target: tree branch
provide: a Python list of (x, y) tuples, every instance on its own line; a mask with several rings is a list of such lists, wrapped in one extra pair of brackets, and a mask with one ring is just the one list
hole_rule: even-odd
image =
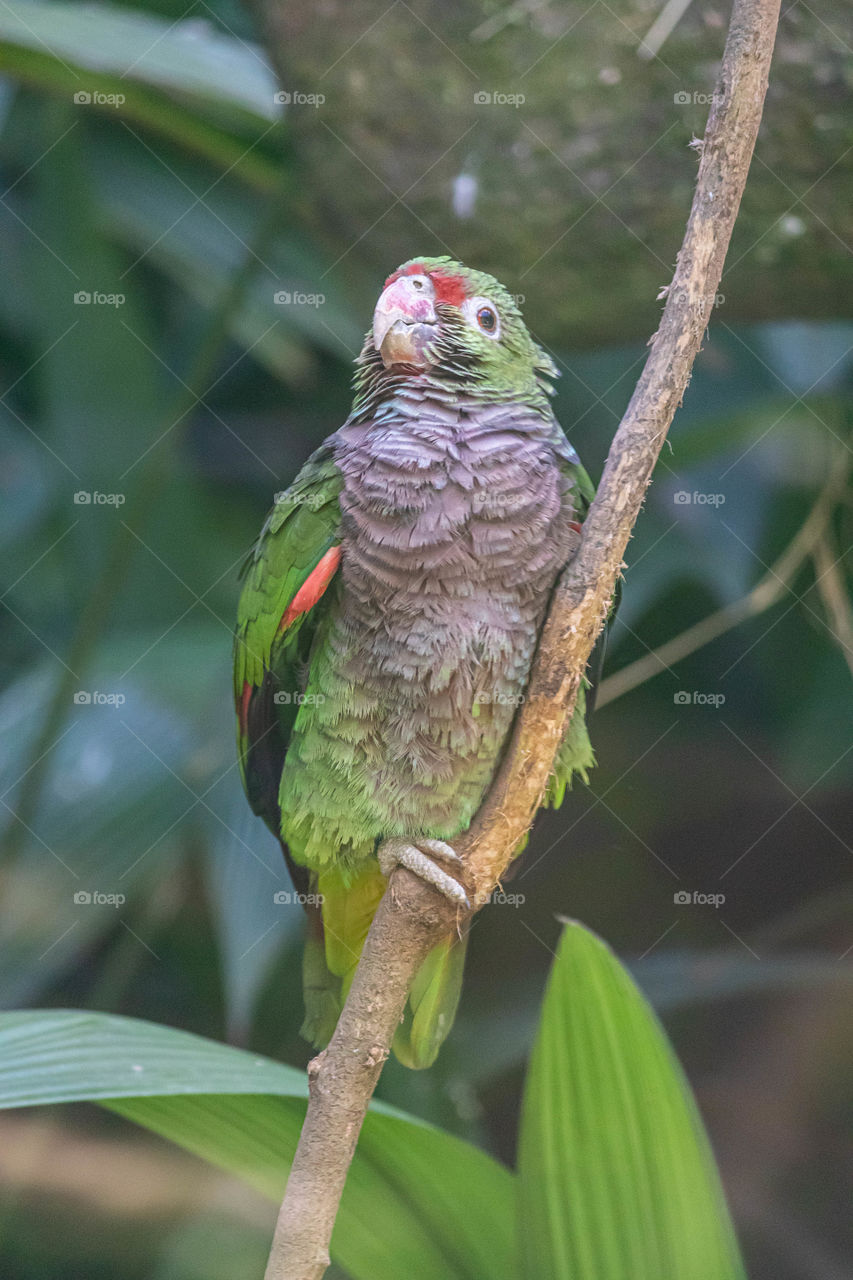
[(823, 536), (817, 544), (814, 555), (816, 583), (830, 621), (829, 630), (853, 674), (853, 616), (846, 582), (840, 566), (844, 556), (838, 554), (827, 536)]
[[(584, 524), (580, 548), (560, 580), (543, 629), (526, 696), (494, 785), (469, 831), (454, 845), (465, 860), (464, 880), (476, 909), (485, 903), (535, 817), (591, 651), (607, 613), (624, 552), (670, 424), (683, 395), (708, 322), (758, 132), (778, 18), (779, 0), (736, 0), (705, 138), (691, 213), (661, 322), (641, 377), (612, 444), (597, 495)], [(330, 1044), (309, 1066), (310, 1102), (276, 1227), (265, 1280), (319, 1280), (328, 1264), (331, 1232), (362, 1121), (401, 1017), (412, 978), (431, 948), (458, 926), (456, 909), (406, 870), (395, 870), (372, 924), (346, 1004)]]

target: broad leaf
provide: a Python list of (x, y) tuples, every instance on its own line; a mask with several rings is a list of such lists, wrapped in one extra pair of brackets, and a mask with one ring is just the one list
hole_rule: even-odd
[[(7, 1107), (86, 1100), (97, 1101), (241, 1177), (274, 1200), (280, 1200), (304, 1115), (306, 1088), (303, 1074), (268, 1059), (162, 1026), (90, 1012), (50, 1011), (0, 1014), (0, 1106)], [(476, 1148), (376, 1102), (368, 1115), (346, 1188), (332, 1243), (333, 1258), (356, 1280), (457, 1280), (480, 1280), (484, 1275), (509, 1280), (512, 1270), (513, 1180), (509, 1172)]]
[[(8, 55), (14, 50), (31, 54), (21, 65), (34, 79), (43, 63), (57, 74), (73, 75), (76, 93), (91, 96), (94, 75), (115, 81), (103, 87), (126, 95), (136, 82), (213, 105), (228, 106), (233, 114), (244, 112), (261, 119), (274, 120), (281, 114), (273, 73), (260, 48), (220, 32), (209, 21), (194, 19), (173, 22), (151, 14), (103, 5), (56, 3), (28, 0), (15, 6), (0, 6), (0, 49), (5, 49), (4, 67), (14, 72), (17, 63)], [(83, 98), (80, 105), (92, 105)]]
[(542, 1280), (632, 1280), (740, 1280), (744, 1274), (714, 1162), (690, 1089), (657, 1019), (627, 973), (600, 939), (575, 924), (565, 929), (550, 979), (526, 1085), (520, 1143), (520, 1241), (523, 1275)]

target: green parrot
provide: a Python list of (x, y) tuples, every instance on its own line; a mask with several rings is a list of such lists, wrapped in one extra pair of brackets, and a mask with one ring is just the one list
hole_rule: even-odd
[[(446, 258), (418, 258), (403, 265), (387, 279), (356, 366), (354, 403), (346, 423), (319, 447), (272, 508), (247, 563), (235, 637), (234, 676), (240, 767), (249, 804), (280, 840), (297, 889), (307, 897), (308, 929), (303, 969), (304, 1035), (318, 1047), (327, 1044), (346, 996), (369, 926), (393, 868), (401, 863), (466, 909), (453, 840), (467, 829), (493, 779), (525, 686), (555, 578), (575, 552), (594, 488), (550, 408), (555, 365), (530, 336), (513, 297), (492, 277)], [(464, 930), (436, 946), (417, 976), (394, 1045), (395, 1055), (410, 1068), (430, 1066), (453, 1022), (460, 991), (466, 939)], [(584, 778), (593, 761), (582, 695), (556, 760), (545, 803), (559, 804), (575, 773)]]

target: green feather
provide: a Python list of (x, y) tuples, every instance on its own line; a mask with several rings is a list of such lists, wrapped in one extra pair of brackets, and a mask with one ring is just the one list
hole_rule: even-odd
[(372, 861), (359, 874), (347, 876), (342, 867), (334, 866), (317, 877), (317, 887), (322, 900), (326, 962), (330, 971), (342, 979), (344, 999), (347, 992), (374, 914), (387, 884), (376, 861)]
[(305, 1015), (299, 1034), (317, 1048), (322, 1048), (328, 1043), (334, 1031), (342, 1006), (340, 978), (330, 972), (326, 962), (324, 944), (321, 939), (307, 936), (303, 956), (303, 992)]
[(579, 690), (573, 715), (559, 747), (543, 803), (547, 807), (560, 808), (567, 789), (571, 789), (575, 774), (579, 775), (585, 784), (588, 780), (588, 771), (595, 766), (595, 758), (586, 725), (586, 689), (583, 683)]
[[(326, 444), (312, 454), (289, 489), (279, 495), (244, 566), (244, 584), (239, 603), (234, 649), (234, 692), (238, 713), (245, 683), (259, 689), (268, 670), (272, 672), (283, 689), (295, 687), (299, 669), (301, 635), (307, 624), (312, 632), (319, 621), (317, 608), (295, 619), (285, 631), (280, 631), (281, 619), (303, 583), (325, 554), (341, 541), (339, 495), (344, 481)], [(278, 717), (286, 745), (295, 711), (283, 704)], [(238, 719), (238, 751), (245, 784), (246, 754), (249, 746), (241, 732)]]
[(413, 1069), (423, 1069), (432, 1065), (453, 1023), (460, 997), (467, 941), (467, 933), (461, 939), (456, 937), (444, 940), (432, 950), (419, 971), (412, 986), (406, 1013), (393, 1041), (394, 1053), (400, 1062)]

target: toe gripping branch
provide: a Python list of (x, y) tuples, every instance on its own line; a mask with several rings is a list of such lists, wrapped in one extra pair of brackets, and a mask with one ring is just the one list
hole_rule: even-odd
[(377, 851), (378, 860), (383, 874), (388, 878), (396, 866), (403, 866), (421, 879), (430, 884), (450, 900), (467, 910), (471, 905), (467, 894), (462, 884), (440, 866), (438, 862), (445, 862), (460, 868), (464, 862), (453, 848), (441, 839), (420, 838), (415, 842), (392, 838), (381, 843)]

